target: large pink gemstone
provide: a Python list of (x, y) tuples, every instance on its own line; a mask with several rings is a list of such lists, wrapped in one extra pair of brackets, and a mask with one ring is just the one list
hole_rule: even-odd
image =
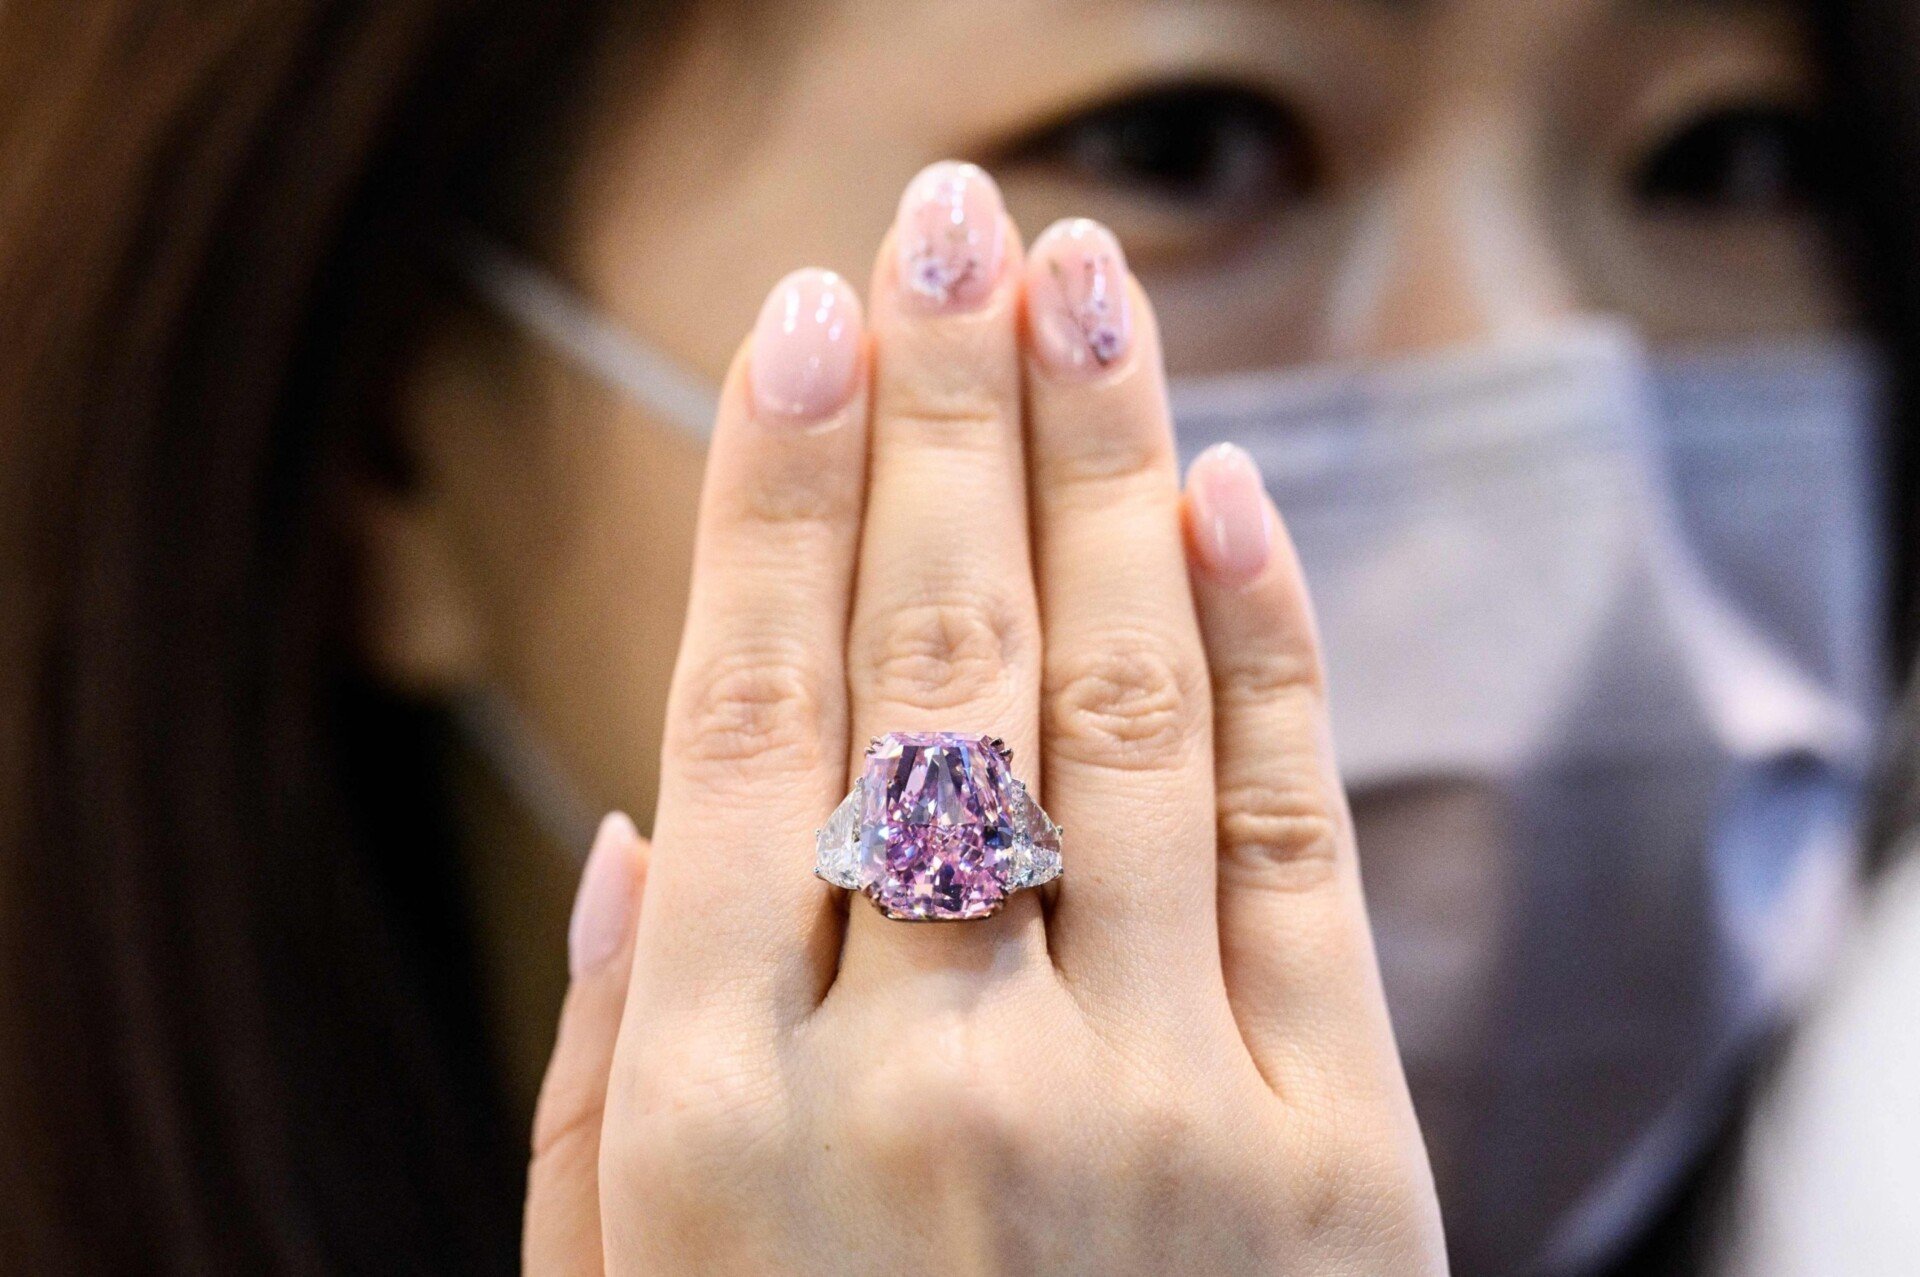
[(989, 736), (952, 733), (893, 733), (880, 738), (865, 757), (862, 877), (867, 892), (891, 917), (920, 920), (976, 919), (996, 911), (1004, 900), (1014, 838), (1010, 808), (1011, 778), (1006, 759)]

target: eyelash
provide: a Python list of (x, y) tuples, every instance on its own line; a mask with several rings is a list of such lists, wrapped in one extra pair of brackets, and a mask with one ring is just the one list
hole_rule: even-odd
[(1718, 107), (1697, 113), (1670, 130), (1635, 163), (1628, 177), (1629, 193), (1638, 204), (1652, 211), (1753, 216), (1782, 213), (1817, 205), (1827, 198), (1833, 181), (1828, 168), (1829, 147), (1822, 144), (1822, 123), (1809, 111), (1782, 104), (1758, 102)]
[(1251, 213), (1274, 204), (1299, 199), (1317, 189), (1321, 164), (1301, 115), (1267, 92), (1228, 82), (1191, 81), (1160, 84), (1129, 91), (1039, 130), (1009, 148), (1009, 159), (1063, 166), (1082, 180), (1115, 186), (1124, 193), (1218, 213)]
[[(1152, 85), (1126, 92), (1033, 132), (1007, 150), (1006, 159), (1063, 168), (1075, 179), (1191, 213), (1250, 217), (1309, 199), (1323, 189), (1326, 164), (1303, 114), (1263, 89), (1222, 81), (1188, 81)], [(1748, 216), (1792, 211), (1823, 198), (1828, 185), (1815, 117), (1792, 106), (1761, 102), (1702, 110), (1673, 127), (1634, 160), (1624, 178), (1629, 198), (1648, 212)]]

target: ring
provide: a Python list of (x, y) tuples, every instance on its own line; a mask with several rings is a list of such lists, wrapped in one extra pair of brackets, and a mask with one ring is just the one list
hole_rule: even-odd
[(888, 918), (905, 921), (951, 921), (984, 918), (998, 911), (1013, 892), (1047, 883), (1062, 874), (1061, 832), (1011, 771), (1012, 753), (1000, 739), (976, 733), (889, 733), (871, 742), (861, 776), (817, 835), (815, 874), (829, 883), (867, 895)]

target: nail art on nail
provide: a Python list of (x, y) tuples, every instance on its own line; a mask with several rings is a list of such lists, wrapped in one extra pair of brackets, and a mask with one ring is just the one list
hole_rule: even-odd
[(756, 405), (762, 413), (805, 421), (824, 419), (846, 404), (852, 395), (859, 369), (863, 325), (858, 301), (846, 283), (831, 271), (804, 268), (787, 276), (776, 285), (765, 302), (756, 324), (751, 357), (750, 377)]
[(1132, 330), (1125, 258), (1116, 239), (1103, 227), (1088, 219), (1072, 219), (1049, 228), (1035, 245), (1029, 270), (1029, 303), (1035, 343), (1043, 360), (1056, 371), (1093, 373), (1112, 365), (1124, 357), (1131, 342)]
[(900, 284), (907, 295), (922, 306), (942, 310), (967, 309), (989, 298), (1001, 272), (1004, 253), (1003, 203), (996, 186), (985, 172), (973, 164), (946, 161), (925, 168), (905, 189), (897, 217), (896, 246)]

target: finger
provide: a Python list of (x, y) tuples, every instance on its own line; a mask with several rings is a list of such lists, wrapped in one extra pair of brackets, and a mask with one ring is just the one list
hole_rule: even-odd
[(1080, 219), (1054, 225), (1034, 243), (1028, 263), (1029, 398), (1037, 560), (1046, 655), (1042, 705), (1046, 756), (1043, 804), (1066, 831), (1065, 868), (1050, 935), (1055, 959), (1080, 990), (1114, 992), (1135, 1016), (1143, 984), (1201, 976), (1218, 989), (1209, 701), (1205, 666), (1181, 537), (1179, 476), (1155, 324), (1112, 235), (1096, 223)]
[(616, 812), (603, 819), (583, 873), (569, 934), (571, 983), (562, 1012), (557, 1039), (536, 1109), (523, 1238), (523, 1269), (531, 1277), (596, 1277), (602, 1270), (597, 1164), (608, 1078), (628, 991), (634, 920), (645, 877), (646, 849), (629, 818)]
[(1277, 1091), (1325, 1095), (1330, 1084), (1354, 1093), (1368, 1081), (1404, 1093), (1360, 887), (1351, 821), (1334, 762), (1316, 629), (1299, 563), (1251, 459), (1241, 449), (1222, 444), (1194, 461), (1187, 484), (1186, 519), (1195, 590), (1213, 680), (1218, 804), (1220, 940), (1231, 1005), (1254, 1060)]
[[(1021, 762), (1032, 758), (1037, 735), (1039, 633), (1028, 547), (1017, 340), (1017, 243), (990, 177), (970, 165), (942, 164), (923, 172), (908, 188), (876, 269), (871, 298), (875, 359), (871, 477), (848, 651), (855, 769), (870, 737), (897, 731), (960, 731), (1003, 737)], [(856, 987), (868, 976), (889, 982), (916, 965), (943, 970), (1014, 950), (1044, 960), (1044, 927), (1032, 893), (1021, 893), (993, 918), (944, 927), (904, 925), (857, 901), (850, 914), (840, 981)]]
[(806, 1014), (830, 981), (840, 928), (827, 889), (807, 873), (814, 832), (844, 790), (846, 727), (843, 649), (865, 473), (866, 355), (858, 301), (843, 280), (827, 271), (797, 271), (776, 285), (729, 376), (707, 462), (686, 627), (669, 698), (650, 892), (639, 925), (633, 998), (653, 1016), (737, 1013), (743, 1000), (772, 1003), (784, 1014)]

